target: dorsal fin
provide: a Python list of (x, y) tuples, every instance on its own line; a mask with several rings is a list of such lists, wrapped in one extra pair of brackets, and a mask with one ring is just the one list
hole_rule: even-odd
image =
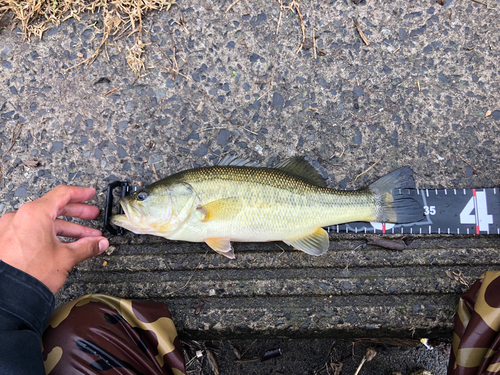
[(246, 159), (238, 158), (240, 157), (230, 155), (228, 154), (218, 162), (217, 166), (235, 166), (256, 167), (261, 167), (261, 165), (257, 162)]
[(323, 187), (327, 186), (326, 182), (319, 172), (312, 166), (310, 162), (303, 157), (299, 156), (297, 156), (287, 159), (273, 167), (279, 169), (288, 173), (302, 178), (317, 186)]

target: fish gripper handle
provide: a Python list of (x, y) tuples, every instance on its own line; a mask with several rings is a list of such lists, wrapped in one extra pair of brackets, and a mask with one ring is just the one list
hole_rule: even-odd
[[(107, 231), (113, 235), (123, 235), (124, 229), (120, 227), (116, 228), (112, 226), (110, 220), (111, 220), (113, 205), (113, 192), (116, 188), (120, 187), (120, 197), (122, 198), (126, 196), (130, 192), (130, 188), (129, 184), (125, 181), (116, 181), (108, 184), (106, 198), (105, 210), (104, 223), (104, 227)], [(119, 214), (124, 214), (122, 207), (120, 205), (119, 210)]]

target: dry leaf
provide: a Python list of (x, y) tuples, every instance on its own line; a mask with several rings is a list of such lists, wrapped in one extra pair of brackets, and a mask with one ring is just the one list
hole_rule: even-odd
[(108, 256), (112, 254), (116, 249), (116, 247), (114, 246), (109, 246), (105, 252)]
[(27, 166), (31, 168), (34, 168), (40, 165), (39, 161), (33, 160), (27, 160), (22, 162)]
[(492, 112), (490, 111), (492, 110), (487, 110), (486, 115), (485, 113), (485, 117), (486, 117), (490, 116)]
[(333, 375), (339, 375), (341, 374), (342, 366), (343, 368), (343, 363), (339, 362), (341, 363), (330, 363), (330, 366), (333, 371)]
[(220, 375), (217, 363), (213, 354), (211, 350), (207, 349), (206, 348), (206, 352), (209, 363), (215, 375)]

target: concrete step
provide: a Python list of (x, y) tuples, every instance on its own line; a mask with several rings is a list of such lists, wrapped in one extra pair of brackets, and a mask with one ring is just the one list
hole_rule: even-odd
[(182, 337), (195, 339), (265, 337), (286, 337), (297, 338), (331, 336), (350, 338), (357, 337), (396, 337), (401, 338), (450, 336), (458, 298), (484, 271), (500, 267), (500, 236), (419, 236), (405, 237), (390, 235), (384, 239), (408, 243), (407, 249), (399, 252), (368, 245), (366, 235), (345, 234), (331, 237), (330, 251), (322, 257), (315, 257), (293, 250), (282, 243), (234, 244), (236, 259), (230, 260), (215, 253), (203, 244), (166, 241), (153, 237), (128, 235), (111, 239), (116, 249), (112, 254), (97, 257), (80, 264), (70, 275), (57, 300), (59, 305), (86, 293), (105, 293), (125, 298), (157, 300), (167, 302)]

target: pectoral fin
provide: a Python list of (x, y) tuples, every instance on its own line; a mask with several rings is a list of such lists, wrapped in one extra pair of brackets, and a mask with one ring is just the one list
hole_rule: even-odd
[(198, 208), (199, 211), (205, 215), (203, 222), (211, 221), (231, 220), (240, 212), (241, 208), (241, 204), (237, 198), (224, 198), (203, 205)]
[(310, 255), (318, 256), (322, 255), (328, 251), (329, 243), (329, 239), (328, 234), (323, 228), (319, 228), (311, 234), (301, 238), (290, 240), (283, 241), (287, 244)]
[(205, 239), (206, 244), (215, 251), (220, 254), (225, 256), (230, 259), (234, 259), (235, 258), (234, 251), (231, 245), (229, 237), (212, 237), (214, 238), (209, 238)]

